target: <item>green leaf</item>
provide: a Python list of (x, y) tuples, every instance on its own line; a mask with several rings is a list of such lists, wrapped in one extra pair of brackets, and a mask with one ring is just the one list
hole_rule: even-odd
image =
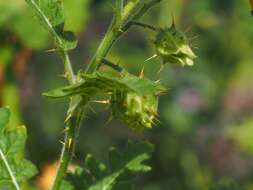
[[(10, 112), (8, 108), (0, 108), (0, 149), (3, 154), (0, 158), (0, 188), (13, 188), (13, 182), (10, 176), (10, 171), (13, 175), (16, 179), (19, 184), (23, 183), (28, 179), (34, 176), (37, 172), (36, 167), (29, 161), (24, 158), (24, 151), (25, 143), (27, 136), (26, 128), (23, 126), (19, 126), (11, 129), (7, 127), (10, 115)], [(8, 166), (10, 170), (8, 172)], [(7, 162), (4, 162), (4, 158), (5, 160)]]
[(118, 150), (115, 148), (111, 148), (109, 152), (109, 161), (108, 166), (96, 160), (92, 155), (88, 154), (85, 159), (84, 168), (78, 167), (75, 172), (68, 174), (67, 179), (76, 189), (99, 190), (118, 190), (122, 189), (122, 184), (128, 185), (128, 190), (133, 185), (132, 180), (138, 173), (142, 173), (147, 172), (152, 168), (142, 163), (150, 158), (149, 153), (153, 152), (153, 146), (146, 142), (136, 144), (131, 142), (129, 142), (126, 148), (122, 150)]
[(126, 74), (122, 76), (114, 76), (107, 73), (97, 72), (93, 74), (81, 74), (82, 81), (76, 84), (56, 89), (49, 92), (42, 94), (45, 96), (52, 98), (61, 98), (70, 97), (75, 95), (79, 95), (91, 97), (100, 93), (104, 93), (113, 92), (116, 90), (129, 91), (134, 92), (140, 95), (155, 94), (159, 93), (165, 89), (153, 81), (144, 78), (140, 78), (130, 74)]
[(64, 19), (63, 5), (62, 1), (58, 0), (26, 0), (26, 1), (32, 9), (33, 9), (41, 23), (47, 31), (49, 31), (55, 40), (56, 44), (59, 49), (65, 50), (69, 50), (75, 48), (77, 44), (77, 41), (74, 34), (73, 33), (68, 31), (64, 31), (65, 17)]
[(0, 108), (0, 129), (1, 129), (9, 122), (10, 112), (8, 108)]

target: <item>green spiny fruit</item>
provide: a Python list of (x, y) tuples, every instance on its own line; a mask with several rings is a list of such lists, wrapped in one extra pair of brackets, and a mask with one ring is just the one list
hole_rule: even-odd
[(158, 100), (158, 96), (152, 95), (141, 96), (133, 92), (119, 91), (114, 91), (116, 92), (112, 94), (110, 102), (111, 105), (111, 109), (113, 117), (125, 123), (132, 129), (136, 131), (140, 131), (144, 129), (145, 128), (152, 128), (152, 124), (154, 123), (154, 120), (157, 115)]
[(179, 64), (183, 66), (186, 65), (191, 66), (194, 64), (193, 59), (197, 58), (196, 57), (196, 56), (193, 52), (189, 44), (189, 41), (184, 33), (178, 30), (173, 23), (171, 27), (166, 28), (162, 29), (159, 29), (155, 42), (156, 48), (156, 55), (162, 58), (164, 63), (168, 63), (167, 62), (175, 64)]

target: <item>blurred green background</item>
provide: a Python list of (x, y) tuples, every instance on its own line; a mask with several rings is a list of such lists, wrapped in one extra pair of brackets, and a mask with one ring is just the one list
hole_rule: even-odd
[[(112, 121), (105, 126), (110, 115), (104, 106), (92, 105), (95, 112), (90, 109), (81, 129), (74, 162), (79, 163), (84, 159), (84, 155), (89, 152), (101, 160), (106, 159), (106, 152), (111, 145), (121, 145), (129, 139), (139, 140), (147, 139), (156, 145), (156, 149), (149, 164), (153, 167), (152, 172), (136, 178), (137, 189), (150, 190), (253, 190), (253, 184), (253, 72), (253, 19), (250, 15), (249, 0), (176, 0), (164, 0), (161, 5), (154, 8), (142, 20), (157, 26), (169, 26), (174, 15), (177, 27), (186, 32), (198, 57), (193, 67), (183, 67), (168, 65), (156, 76), (161, 64), (161, 60), (153, 60), (145, 64), (145, 76), (155, 80), (159, 78), (169, 89), (168, 93), (161, 98), (159, 109), (161, 122), (151, 130), (147, 130), (142, 134), (133, 133), (127, 127), (116, 121)], [(40, 175), (44, 175), (45, 166), (56, 161), (60, 153), (63, 124), (67, 102), (62, 101), (52, 102), (41, 96), (42, 92), (52, 89), (66, 83), (64, 79), (59, 77), (63, 72), (63, 67), (60, 60), (55, 53), (46, 51), (53, 48), (50, 37), (38, 23), (26, 5), (24, 0), (0, 0), (0, 106), (10, 105), (12, 112), (11, 125), (25, 124), (28, 128), (29, 137), (27, 147), (27, 156), (40, 168)], [(94, 53), (108, 26), (112, 15), (112, 1), (98, 0), (64, 0), (67, 21), (66, 28), (77, 32), (79, 41), (78, 48), (70, 52), (75, 70), (85, 67)], [(114, 61), (126, 66), (132, 73), (138, 74), (143, 66), (145, 60), (154, 54), (153, 40), (154, 34), (139, 28), (132, 28), (115, 46), (109, 56)], [(35, 183), (39, 184), (39, 179), (34, 179)]]

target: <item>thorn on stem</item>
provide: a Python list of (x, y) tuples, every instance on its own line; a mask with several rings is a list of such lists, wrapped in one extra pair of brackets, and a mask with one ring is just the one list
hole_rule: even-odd
[(62, 141), (59, 142), (64, 146), (66, 144)]
[(47, 53), (49, 53), (57, 51), (57, 49), (53, 48), (55, 49), (51, 49), (44, 51)]
[(140, 75), (139, 73), (139, 78), (142, 78), (140, 79), (144, 78), (144, 75), (145, 65), (144, 65), (141, 70)]
[(68, 141), (68, 147), (70, 148), (72, 144), (73, 141), (71, 137)]
[(69, 131), (69, 127), (67, 127), (61, 132), (64, 133), (66, 132)]
[(109, 100), (101, 100), (103, 101), (97, 100), (93, 100), (92, 102), (96, 103), (105, 104), (109, 104), (110, 103)]
[(155, 54), (149, 58), (144, 61), (147, 62), (159, 56), (156, 54)]
[(159, 84), (161, 80), (156, 80), (155, 83), (158, 84)]
[(164, 65), (163, 63), (158, 72), (159, 75), (161, 72), (164, 68)]

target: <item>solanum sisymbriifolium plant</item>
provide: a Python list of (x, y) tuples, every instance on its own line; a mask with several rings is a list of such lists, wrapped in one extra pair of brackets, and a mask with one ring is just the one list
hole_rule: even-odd
[[(147, 13), (149, 9), (161, 2), (161, 0), (115, 0), (115, 4), (113, 10), (114, 16), (109, 27), (93, 57), (87, 67), (76, 72), (73, 70), (71, 61), (67, 52), (77, 47), (77, 42), (75, 34), (70, 31), (65, 31), (65, 22), (63, 4), (61, 0), (25, 0), (36, 16), (37, 20), (51, 35), (54, 41), (56, 51), (62, 59), (65, 71), (64, 75), (70, 84), (42, 94), (48, 98), (55, 99), (66, 98), (70, 100), (69, 107), (66, 114), (65, 127), (63, 130), (65, 134), (58, 170), (51, 189), (53, 190), (66, 189), (77, 190), (84, 189), (95, 190), (130, 189), (133, 184), (131, 180), (134, 175), (148, 171), (152, 168), (142, 163), (149, 158), (149, 153), (153, 151), (153, 146), (149, 142), (127, 143), (126, 149), (120, 151), (112, 147), (109, 151), (109, 164), (105, 164), (98, 161), (90, 154), (87, 155), (83, 166), (78, 166), (74, 172), (70, 173), (67, 170), (75, 150), (75, 146), (81, 121), (86, 114), (89, 103), (94, 101), (97, 96), (107, 97), (106, 103), (109, 104), (109, 109), (113, 118), (117, 119), (126, 124), (129, 128), (138, 133), (153, 127), (158, 119), (158, 98), (167, 90), (159, 82), (150, 80), (143, 75), (137, 76), (130, 73), (124, 68), (110, 61), (107, 57), (114, 43), (134, 25), (150, 29), (154, 32), (155, 40), (154, 44), (155, 56), (159, 57), (163, 64), (170, 63), (182, 65), (193, 65), (193, 61), (196, 56), (191, 49), (187, 38), (173, 23), (171, 27), (161, 28), (139, 22), (143, 15)], [(7, 108), (1, 108), (0, 117), (6, 119), (0, 122), (0, 135), (5, 135), (7, 140), (1, 138), (0, 141), (1, 158), (0, 163), (0, 187), (8, 187), (12, 189), (19, 189), (24, 181), (36, 174), (36, 168), (28, 161), (24, 161), (24, 166), (15, 164), (15, 159), (19, 152), (12, 151), (14, 157), (10, 157), (11, 154), (6, 155), (7, 141), (14, 135), (18, 136), (20, 131), (20, 144), (15, 146), (23, 149), (25, 137), (25, 128), (21, 127), (12, 132), (2, 127), (6, 125), (9, 116), (9, 112)], [(101, 67), (107, 67), (108, 69), (101, 70)], [(25, 172), (21, 169), (24, 168)]]

